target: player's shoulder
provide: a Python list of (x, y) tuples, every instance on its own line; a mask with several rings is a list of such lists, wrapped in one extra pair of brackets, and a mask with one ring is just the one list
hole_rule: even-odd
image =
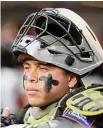
[(83, 126), (88, 127), (92, 125), (93, 123), (94, 121), (95, 123), (95, 118), (92, 118), (97, 116), (103, 114), (103, 85), (96, 84), (89, 87), (85, 88), (84, 87), (80, 88), (73, 92), (69, 98), (67, 99), (66, 104), (66, 108), (63, 113), (63, 117), (67, 118), (67, 119), (75, 121)]
[(74, 111), (87, 116), (92, 116), (97, 115), (103, 113), (103, 85), (96, 84), (89, 87), (85, 88), (80, 88), (78, 89), (74, 92), (73, 93), (71, 97), (67, 99), (66, 104), (67, 108), (66, 106), (65, 112), (68, 108), (73, 110)]

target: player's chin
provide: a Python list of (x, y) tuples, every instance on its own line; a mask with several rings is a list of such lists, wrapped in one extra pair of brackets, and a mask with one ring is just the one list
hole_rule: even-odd
[(46, 103), (40, 98), (29, 98), (28, 101), (31, 106), (40, 107), (45, 106)]

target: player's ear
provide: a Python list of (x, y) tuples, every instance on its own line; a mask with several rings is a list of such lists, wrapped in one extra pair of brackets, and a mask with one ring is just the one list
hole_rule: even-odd
[(74, 88), (77, 83), (77, 79), (74, 75), (70, 75), (68, 78), (68, 84), (69, 88), (72, 88), (70, 89)]

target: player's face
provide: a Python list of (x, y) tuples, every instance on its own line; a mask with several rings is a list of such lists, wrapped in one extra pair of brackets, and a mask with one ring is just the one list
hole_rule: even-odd
[[(55, 66), (54, 66), (50, 64), (42, 63), (39, 61), (31, 59), (27, 59), (23, 64), (24, 68), (24, 73), (28, 78), (24, 80), (24, 84), (25, 92), (27, 96), (29, 103), (30, 104), (34, 106), (44, 106), (57, 101), (67, 93), (69, 89), (68, 85), (68, 81), (69, 75), (64, 72), (65, 71), (60, 68)], [(53, 85), (52, 86), (51, 90), (49, 92), (45, 91), (47, 87), (45, 86), (47, 86), (45, 82), (46, 81), (41, 81), (40, 78), (41, 76), (45, 76), (46, 79), (48, 76), (48, 74), (50, 74), (52, 75), (52, 79), (58, 81), (58, 85), (57, 86)]]

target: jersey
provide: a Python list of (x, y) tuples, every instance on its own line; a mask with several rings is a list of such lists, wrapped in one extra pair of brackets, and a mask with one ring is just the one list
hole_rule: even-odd
[[(41, 118), (35, 119), (31, 117), (30, 112), (31, 107), (28, 108), (25, 114), (24, 119), (24, 123), (26, 124), (21, 125), (15, 125), (15, 128), (16, 128), (19, 126), (19, 128), (56, 128), (103, 128), (103, 90), (103, 86), (101, 85), (96, 85), (96, 84), (94, 85), (86, 88), (84, 87), (80, 88), (66, 95), (57, 103), (55, 103), (49, 106), (48, 111), (48, 112), (43, 115), (43, 113)], [(29, 114), (28, 119), (25, 123), (25, 117), (28, 113)], [(14, 126), (11, 126), (7, 128), (11, 128)], [(46, 116), (47, 118), (44, 117)], [(51, 116), (50, 114), (51, 112)]]

